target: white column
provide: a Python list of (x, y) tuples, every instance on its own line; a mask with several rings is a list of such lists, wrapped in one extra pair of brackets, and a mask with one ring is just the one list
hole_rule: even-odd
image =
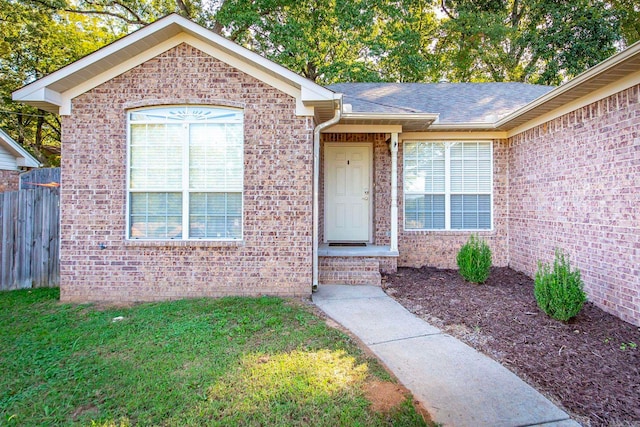
[(391, 152), (391, 223), (390, 250), (397, 252), (398, 250), (398, 224), (397, 181), (398, 140), (398, 133), (396, 132), (391, 133), (391, 140), (390, 144)]

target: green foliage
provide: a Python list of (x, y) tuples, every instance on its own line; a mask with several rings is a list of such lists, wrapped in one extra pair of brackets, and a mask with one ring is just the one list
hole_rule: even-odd
[(640, 6), (637, 0), (609, 0), (607, 3), (609, 4), (619, 18), (620, 22), (622, 37), (625, 45), (628, 46), (640, 40)]
[(491, 251), (487, 243), (483, 240), (472, 234), (467, 242), (461, 248), (457, 255), (457, 264), (459, 268), (459, 273), (468, 281), (472, 283), (484, 283), (488, 278), (490, 274), (490, 270), (492, 263), (492, 256)]
[(104, 26), (102, 22), (96, 18), (82, 15), (61, 13), (52, 14), (50, 10), (36, 2), (7, 0), (0, 0), (0, 37), (0, 95), (2, 102), (0, 106), (0, 127), (11, 135), (19, 143), (46, 165), (58, 165), (60, 149), (60, 123), (57, 115), (22, 104), (14, 103), (11, 99), (11, 92), (68, 64), (95, 50), (112, 40), (117, 35)]
[(441, 23), (442, 36), (437, 43), (437, 50), (444, 64), (445, 76), (451, 81), (517, 81), (544, 84), (558, 84), (605, 59), (615, 52), (615, 47), (621, 36), (620, 23), (621, 11), (604, 5), (604, 1), (582, 0), (565, 1), (549, 0), (524, 0), (512, 2), (496, 0), (457, 0), (446, 3), (445, 11), (449, 17)]
[(583, 290), (583, 286), (579, 269), (572, 271), (568, 257), (566, 259), (563, 252), (558, 249), (555, 253), (553, 268), (546, 264), (539, 262), (535, 280), (534, 294), (538, 305), (546, 314), (557, 320), (566, 321), (574, 317), (578, 314), (586, 300), (586, 295)]
[(394, 425), (395, 420), (408, 421), (404, 425), (426, 425), (409, 400), (390, 415), (373, 411), (363, 389), (365, 382), (374, 379), (388, 381), (389, 377), (376, 360), (368, 357), (344, 334), (328, 327), (303, 304), (276, 298), (235, 298), (187, 300), (139, 305), (128, 308), (112, 308), (59, 304), (57, 288), (0, 292), (0, 426), (70, 425), (121, 427), (136, 425), (198, 426), (205, 425), (313, 425), (324, 426), (347, 425)]

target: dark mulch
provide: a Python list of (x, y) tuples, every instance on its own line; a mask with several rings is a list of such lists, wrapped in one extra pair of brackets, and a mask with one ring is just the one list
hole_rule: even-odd
[(482, 286), (466, 283), (456, 271), (424, 267), (420, 269), (399, 268), (397, 274), (385, 276), (383, 286), (388, 294), (414, 313), (492, 357), (510, 369), (556, 403), (561, 405), (578, 421), (587, 426), (640, 426), (640, 329), (605, 312), (590, 303), (586, 304), (578, 316), (566, 324), (552, 319), (538, 309), (533, 293), (533, 279), (507, 268), (493, 268), (488, 282)]

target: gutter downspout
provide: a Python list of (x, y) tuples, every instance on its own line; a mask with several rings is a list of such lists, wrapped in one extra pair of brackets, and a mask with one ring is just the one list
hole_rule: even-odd
[(319, 268), (318, 264), (319, 230), (319, 202), (320, 158), (320, 135), (323, 130), (339, 122), (342, 115), (341, 99), (337, 99), (338, 104), (335, 108), (335, 112), (333, 118), (316, 126), (314, 130), (313, 174), (313, 226), (312, 265), (312, 291), (316, 291), (318, 286)]

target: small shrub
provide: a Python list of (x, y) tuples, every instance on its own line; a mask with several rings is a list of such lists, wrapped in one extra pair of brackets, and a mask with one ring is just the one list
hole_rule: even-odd
[(535, 276), (535, 280), (534, 293), (537, 303), (541, 310), (551, 317), (558, 320), (566, 321), (576, 316), (582, 308), (586, 299), (586, 295), (583, 290), (583, 285), (579, 270), (571, 271), (570, 263), (561, 250), (556, 250), (553, 270), (549, 265), (538, 262), (538, 270)]
[(467, 242), (461, 248), (457, 255), (457, 264), (459, 268), (459, 272), (465, 280), (474, 283), (483, 283), (488, 279), (492, 262), (492, 256), (491, 251), (487, 243), (483, 240), (478, 238), (472, 234)]

